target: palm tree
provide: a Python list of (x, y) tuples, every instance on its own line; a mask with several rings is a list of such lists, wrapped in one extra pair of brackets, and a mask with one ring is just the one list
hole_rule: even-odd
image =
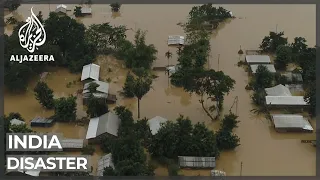
[(168, 68), (169, 66), (169, 59), (172, 58), (172, 53), (168, 50), (165, 54), (166, 58), (167, 56), (168, 62)]
[(148, 93), (151, 88), (152, 80), (150, 77), (146, 76), (139, 76), (138, 78), (134, 80), (133, 92), (135, 97), (137, 98), (138, 102), (138, 119), (140, 119), (140, 101), (144, 95)]

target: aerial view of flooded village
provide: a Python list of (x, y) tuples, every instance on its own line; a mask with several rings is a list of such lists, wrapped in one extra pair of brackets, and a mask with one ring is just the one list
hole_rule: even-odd
[(17, 133), (63, 133), (63, 152), (50, 152), (71, 155), (89, 155), (91, 159), (91, 171), (87, 173), (26, 171), (20, 173), (32, 176), (302, 176), (312, 176), (316, 175), (315, 66), (316, 12), (315, 5), (248, 5), (184, 4), (176, 5), (118, 4), (94, 4), (89, 0), (77, 4), (21, 4), (8, 1), (5, 11), (5, 63), (4, 118), (6, 132)]

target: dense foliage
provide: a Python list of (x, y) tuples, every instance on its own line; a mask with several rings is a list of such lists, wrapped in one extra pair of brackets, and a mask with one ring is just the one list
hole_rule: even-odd
[(54, 108), (54, 99), (53, 90), (49, 88), (47, 84), (45, 82), (39, 81), (41, 82), (38, 82), (34, 89), (36, 99), (37, 99), (42, 106), (48, 109), (50, 109)]
[(98, 117), (104, 114), (109, 112), (107, 103), (99, 98), (95, 97), (91, 94), (88, 99), (87, 106), (87, 110), (86, 112), (90, 118)]
[(253, 85), (255, 90), (257, 90), (271, 87), (273, 83), (274, 78), (274, 74), (269, 71), (266, 66), (259, 65), (256, 71), (254, 78), (254, 85)]
[(72, 96), (68, 96), (70, 97), (63, 97), (56, 100), (55, 99), (55, 103), (54, 112), (55, 110), (54, 119), (57, 121), (62, 122), (66, 122), (75, 121), (76, 119), (76, 97)]
[(126, 77), (126, 80), (123, 87), (123, 95), (124, 93), (125, 97), (129, 97), (130, 98), (134, 97), (134, 92), (133, 92), (135, 80), (134, 76), (129, 72)]
[(113, 12), (119, 12), (121, 5), (121, 4), (117, 2), (115, 3), (110, 4), (110, 6)]
[(287, 43), (287, 38), (283, 38), (284, 32), (278, 32), (280, 33), (274, 32), (270, 32), (269, 35), (264, 37), (261, 44), (260, 45), (260, 49), (264, 52), (271, 53), (275, 53), (278, 47), (278, 46), (282, 45), (286, 45)]
[(18, 8), (21, 4), (21, 0), (7, 0), (5, 1), (4, 2), (3, 7), (6, 8), (10, 9), (9, 10), (9, 11), (13, 11), (17, 9), (18, 9)]

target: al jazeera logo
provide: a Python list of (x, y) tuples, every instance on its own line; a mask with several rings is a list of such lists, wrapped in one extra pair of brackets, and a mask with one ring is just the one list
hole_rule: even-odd
[(46, 39), (46, 33), (44, 27), (36, 16), (33, 11), (33, 6), (31, 9), (31, 16), (26, 19), (26, 23), (19, 29), (18, 34), (21, 47), (27, 50), (30, 54), (28, 55), (11, 55), (10, 61), (13, 61), (21, 63), (26, 62), (31, 62), (54, 61), (54, 59), (53, 55), (34, 54), (36, 50), (45, 43)]

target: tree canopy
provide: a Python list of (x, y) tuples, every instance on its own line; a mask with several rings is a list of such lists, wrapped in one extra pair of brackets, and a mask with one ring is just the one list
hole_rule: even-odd
[(41, 82), (38, 82), (34, 89), (36, 99), (37, 99), (42, 106), (48, 109), (50, 109), (54, 108), (54, 101), (53, 90), (49, 88), (47, 84), (45, 82), (39, 81)]
[(66, 122), (75, 121), (76, 119), (76, 97), (72, 96), (68, 96), (70, 97), (63, 97), (56, 100), (55, 99), (55, 103), (54, 112), (55, 110), (54, 119), (57, 121), (62, 122)]
[(88, 99), (87, 107), (87, 111), (86, 112), (91, 118), (98, 117), (104, 114), (109, 112), (108, 107), (108, 106), (105, 101), (101, 101), (101, 99), (95, 97), (91, 94)]
[(270, 31), (272, 32), (269, 32), (269, 36), (265, 36), (263, 39), (261, 45), (260, 43), (260, 48), (263, 52), (274, 53), (276, 52), (278, 46), (283, 45), (287, 45), (287, 42), (288, 44), (287, 38), (282, 37), (284, 36), (284, 32), (279, 32), (279, 33)]

